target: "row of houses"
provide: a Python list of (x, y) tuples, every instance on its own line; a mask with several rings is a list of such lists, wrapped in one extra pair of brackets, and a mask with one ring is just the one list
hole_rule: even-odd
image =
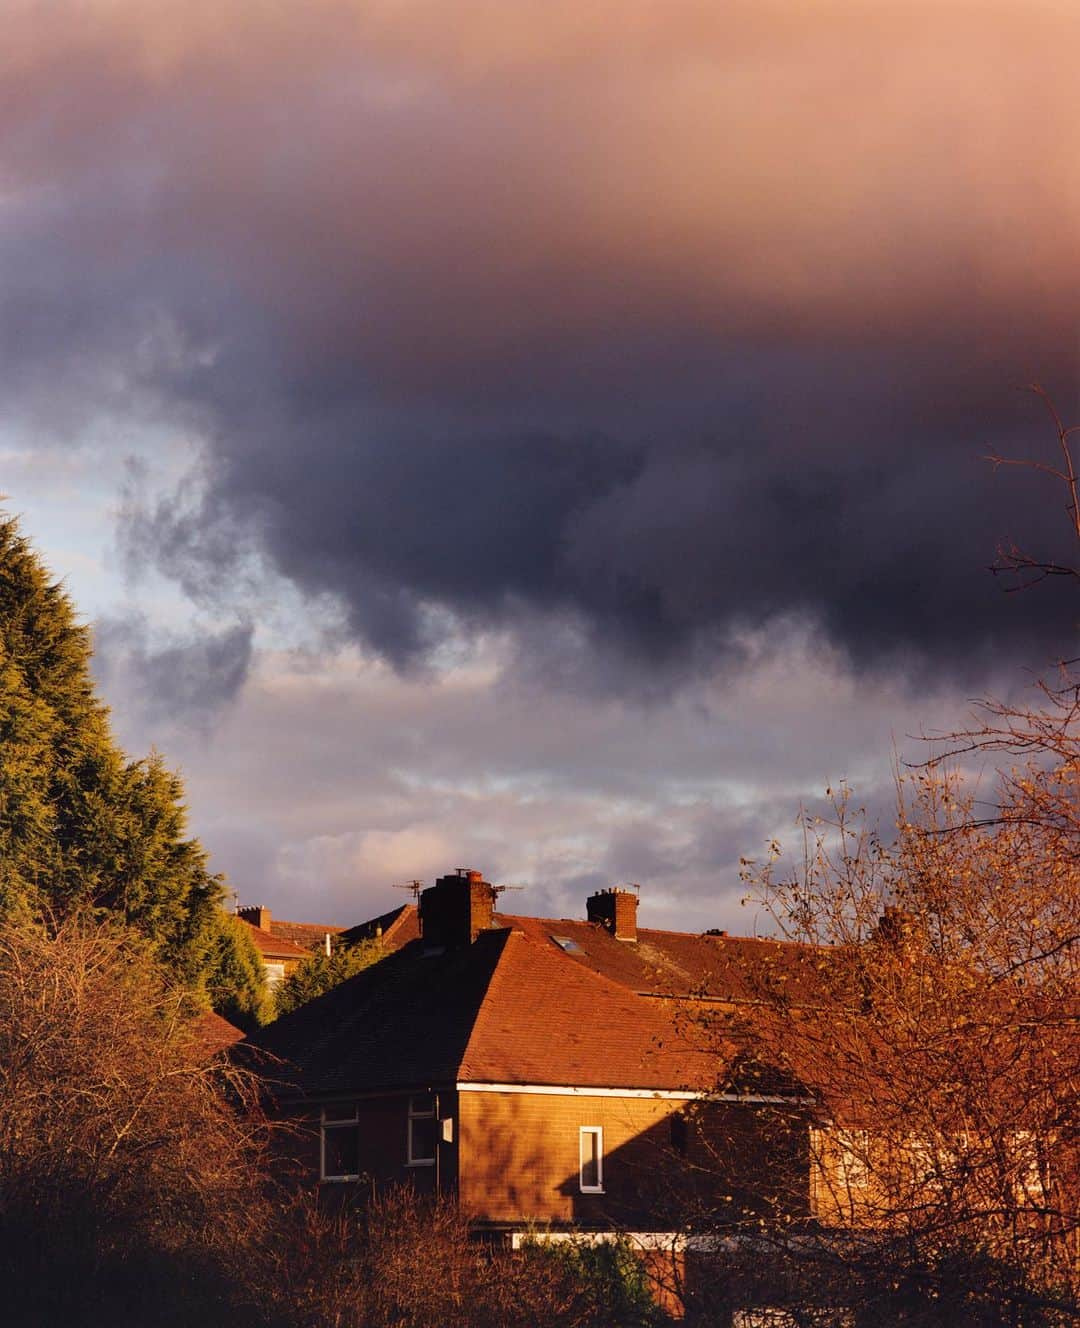
[(271, 1024), (256, 1040), (273, 1057), (280, 1107), (307, 1126), (303, 1165), (328, 1193), (399, 1183), (455, 1200), (485, 1236), (508, 1243), (575, 1230), (599, 1239), (628, 1231), (641, 1247), (674, 1247), (699, 1213), (726, 1211), (737, 1222), (784, 1207), (803, 1215), (811, 1210), (813, 1185), (805, 1132), (775, 1129), (778, 1118), (806, 1110), (800, 1090), (718, 1031), (717, 1017), (752, 1003), (754, 971), (782, 968), (794, 992), (813, 978), (804, 948), (778, 941), (640, 928), (635, 891), (609, 888), (587, 897), (581, 919), (525, 917), (496, 911), (497, 891), (476, 871), (462, 869), (441, 878), (417, 900), (348, 930), (275, 922), (265, 910), (243, 910), (267, 963), (287, 967), (312, 950), (378, 936), (387, 955), (363, 973)]
[[(266, 910), (243, 910), (269, 970), (281, 977), (314, 951), (378, 938), (385, 957), (346, 982), (275, 1021), (252, 1041), (270, 1059), (279, 1109), (301, 1125), (300, 1166), (327, 1196), (347, 1199), (375, 1187), (405, 1184), (457, 1203), (483, 1237), (513, 1247), (526, 1240), (630, 1238), (648, 1257), (663, 1251), (683, 1287), (690, 1280), (694, 1254), (721, 1231), (752, 1240), (758, 1231), (790, 1223), (802, 1230), (860, 1220), (872, 1197), (865, 1142), (873, 1123), (858, 1104), (848, 1120), (827, 1119), (786, 1058), (761, 1054), (762, 984), (781, 991), (792, 1019), (813, 1020), (822, 1007), (822, 974), (834, 960), (820, 949), (778, 940), (639, 928), (635, 890), (606, 888), (588, 896), (580, 918), (540, 918), (500, 912), (498, 891), (476, 871), (460, 869), (440, 878), (411, 902), (350, 929), (275, 921)], [(879, 925), (880, 942), (900, 954), (911, 939), (903, 916), (890, 909)], [(925, 1142), (915, 1139), (907, 1162), (918, 1162)]]

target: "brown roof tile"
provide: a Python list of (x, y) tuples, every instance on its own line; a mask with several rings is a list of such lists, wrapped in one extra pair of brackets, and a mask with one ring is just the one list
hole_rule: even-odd
[(695, 1045), (692, 1027), (678, 1018), (675, 1003), (644, 999), (606, 976), (572, 960), (550, 937), (516, 928), (512, 930), (477, 1014), (458, 1074), (462, 1081), (662, 1089), (705, 1089), (716, 1083), (716, 1055)]
[[(273, 1024), (256, 1041), (293, 1066), (292, 1086), (313, 1096), (469, 1081), (621, 1088), (708, 1090), (722, 1081), (749, 1091), (776, 1091), (789, 1086), (755, 1068), (746, 1051), (700, 1012), (754, 1000), (750, 970), (766, 970), (809, 994), (815, 952), (778, 942), (641, 930), (636, 945), (618, 941), (600, 926), (579, 921), (502, 917), (472, 945), (432, 954), (415, 938), (351, 980)], [(348, 934), (354, 935), (383, 923), (383, 937), (416, 927), (415, 908), (406, 905)]]
[(404, 904), (393, 910), (347, 930), (342, 938), (345, 943), (351, 944), (378, 937), (388, 951), (395, 951), (420, 938), (418, 909), (415, 904)]
[(226, 1050), (243, 1039), (246, 1034), (214, 1011), (207, 1011), (198, 1015), (194, 1022), (193, 1032), (199, 1051), (210, 1057)]
[(328, 924), (282, 921), (271, 918), (269, 930), (273, 936), (292, 942), (310, 952), (322, 950), (327, 933), (334, 936), (346, 931), (343, 927)]
[(259, 1031), (251, 1042), (286, 1063), (280, 1078), (287, 1090), (315, 1096), (346, 1092), (454, 1083), (479, 1009), (510, 933), (502, 930), (484, 933), (474, 945), (428, 956), (417, 941)]
[(263, 928), (255, 926), (245, 919), (241, 919), (248, 928), (257, 948), (264, 959), (302, 960), (310, 958), (311, 951), (283, 937), (277, 936)]
[(700, 997), (741, 1002), (757, 999), (756, 986), (768, 976), (786, 983), (793, 1000), (813, 1001), (816, 985), (816, 963), (820, 953), (807, 946), (770, 939), (639, 929), (637, 943), (616, 940), (602, 925), (568, 919), (541, 919), (498, 915), (499, 923), (522, 930), (525, 934), (558, 945), (557, 936), (574, 943), (567, 953), (571, 960), (639, 994), (649, 993), (655, 997)]

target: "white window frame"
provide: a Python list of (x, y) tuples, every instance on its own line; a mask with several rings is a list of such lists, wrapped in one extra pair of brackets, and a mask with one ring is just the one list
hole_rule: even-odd
[[(580, 1126), (579, 1131), (579, 1192), (584, 1193), (604, 1193), (603, 1160), (604, 1156), (603, 1143), (603, 1126)], [(584, 1178), (584, 1172), (587, 1156), (591, 1161), (592, 1149), (586, 1154), (586, 1136), (595, 1137), (596, 1173), (596, 1185), (586, 1185)]]
[[(418, 1120), (437, 1120), (437, 1101), (435, 1093), (410, 1095), (408, 1101), (407, 1134), (407, 1167), (435, 1166), (438, 1141), (437, 1131), (433, 1136), (433, 1151), (430, 1157), (417, 1157), (414, 1151), (414, 1122)], [(431, 1105), (429, 1110), (417, 1110), (414, 1103), (428, 1097)]]
[(320, 1128), (320, 1180), (332, 1182), (353, 1181), (360, 1179), (360, 1173), (336, 1174), (327, 1174), (326, 1165), (326, 1153), (327, 1131), (340, 1128), (358, 1130), (359, 1122), (359, 1105), (354, 1103), (331, 1107), (332, 1111), (344, 1111), (348, 1105), (352, 1105), (352, 1116), (335, 1119), (331, 1121), (327, 1121), (327, 1106), (321, 1107)]

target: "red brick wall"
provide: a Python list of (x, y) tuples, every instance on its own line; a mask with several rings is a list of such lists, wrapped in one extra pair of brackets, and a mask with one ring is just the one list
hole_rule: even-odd
[[(457, 1183), (457, 1140), (437, 1144), (437, 1165), (407, 1165), (408, 1094), (389, 1095), (359, 1100), (357, 1134), (359, 1150), (359, 1170), (364, 1179), (361, 1184), (372, 1185), (410, 1184), (420, 1192), (431, 1192), (437, 1185), (443, 1193), (453, 1193)], [(316, 1109), (304, 1118), (304, 1125), (295, 1150), (304, 1172), (313, 1180), (320, 1176), (320, 1111)], [(437, 1095), (439, 1117), (455, 1118), (457, 1113), (456, 1093), (443, 1091)], [(325, 1182), (329, 1188), (347, 1185), (351, 1182)]]
[[(589, 1226), (608, 1226), (617, 1211), (631, 1217), (649, 1173), (655, 1170), (671, 1137), (666, 1119), (681, 1106), (677, 1101), (487, 1092), (467, 1092), (460, 1095), (459, 1193), (463, 1207), (475, 1218), (496, 1221), (529, 1221), (574, 1223)], [(604, 1194), (581, 1194), (579, 1186), (579, 1128), (599, 1125), (603, 1130), (604, 1162)]]
[[(714, 1105), (702, 1110), (679, 1100), (479, 1091), (460, 1093), (459, 1194), (464, 1209), (478, 1221), (567, 1223), (602, 1229), (670, 1230), (682, 1223), (695, 1205), (714, 1213), (726, 1194), (733, 1194), (737, 1205), (752, 1202), (759, 1192), (787, 1209), (805, 1211), (808, 1170), (803, 1131), (779, 1128), (774, 1113), (747, 1105)], [(581, 1193), (579, 1183), (579, 1130), (583, 1125), (603, 1128), (603, 1194)], [(691, 1111), (688, 1129), (672, 1133), (672, 1117)], [(683, 1155), (672, 1145), (678, 1140), (687, 1144)]]

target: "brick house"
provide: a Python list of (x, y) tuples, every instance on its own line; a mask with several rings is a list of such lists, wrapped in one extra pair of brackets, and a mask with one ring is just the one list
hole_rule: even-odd
[(703, 1035), (694, 1013), (745, 1004), (747, 964), (781, 964), (800, 982), (801, 948), (778, 942), (637, 928), (637, 896), (629, 890), (601, 890), (586, 901), (586, 920), (528, 918), (495, 913), (495, 891), (475, 871), (441, 877), (419, 900), (353, 931), (381, 936), (389, 957), (263, 1031), (258, 1042), (289, 1066), (282, 1089), (283, 1106), (310, 1122), (308, 1166), (327, 1188), (409, 1182), (421, 1190), (453, 1196), (481, 1229), (512, 1239), (526, 1229), (665, 1232), (685, 1227), (692, 1206), (715, 1213), (718, 1203), (740, 1211), (792, 1203), (803, 1212), (809, 1203), (809, 1165), (796, 1130), (770, 1139), (768, 1122), (778, 1113), (805, 1109), (797, 1089), (756, 1068), (734, 1043), (718, 1045), (715, 1030)]
[(237, 908), (237, 917), (246, 924), (264, 965), (268, 984), (273, 987), (297, 970), (299, 965), (316, 953), (328, 953), (344, 929), (338, 926), (315, 923), (299, 923), (274, 919), (270, 910), (261, 906), (243, 906)]

